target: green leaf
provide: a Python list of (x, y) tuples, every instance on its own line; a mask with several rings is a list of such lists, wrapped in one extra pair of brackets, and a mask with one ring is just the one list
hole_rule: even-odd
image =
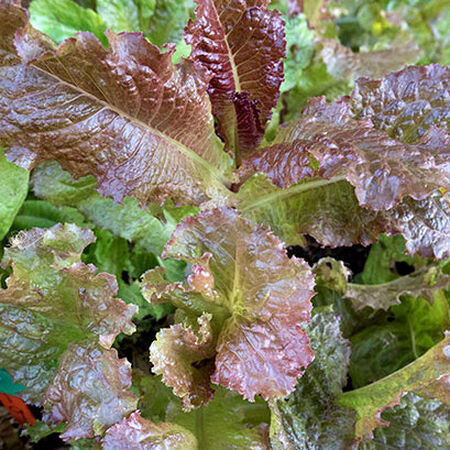
[(13, 231), (26, 230), (37, 227), (38, 228), (49, 228), (59, 223), (73, 223), (80, 226), (87, 225), (85, 217), (74, 208), (62, 206), (56, 206), (44, 200), (25, 200), (24, 204), (15, 218), (11, 228)]
[(335, 404), (336, 397), (342, 393), (342, 388), (347, 384), (347, 369), (351, 351), (349, 342), (342, 337), (339, 325), (339, 317), (329, 308), (320, 308), (314, 315), (307, 329), (315, 355), (315, 359), (307, 369), (304, 376), (299, 380), (294, 393), (272, 405), (271, 442), (273, 450), (304, 449), (327, 450), (348, 449), (353, 440), (355, 414), (350, 410)]
[(194, 0), (156, 0), (155, 12), (150, 19), (147, 36), (152, 43), (161, 47), (163, 44), (172, 42), (176, 43), (182, 41), (182, 31), (189, 18), (193, 16), (194, 8)]
[(445, 385), (448, 373), (450, 337), (447, 335), (444, 339), (417, 360), (389, 376), (367, 386), (352, 391), (346, 392), (338, 399), (338, 404), (354, 409), (357, 414), (357, 420), (355, 432), (357, 438), (371, 439), (373, 428), (387, 425), (380, 416), (382, 411), (399, 403), (401, 396), (410, 391), (421, 392), (430, 397), (435, 398), (441, 401), (448, 402), (448, 391)]
[(30, 6), (30, 23), (37, 29), (46, 34), (56, 42), (59, 43), (68, 38), (73, 36), (80, 31), (90, 31), (105, 45), (107, 45), (107, 40), (104, 33), (107, 27), (100, 16), (96, 12), (91, 9), (86, 9), (71, 0), (59, 0), (55, 2), (51, 0), (33, 0)]
[(362, 283), (370, 285), (375, 284), (387, 283), (399, 277), (395, 270), (395, 262), (403, 262), (412, 265), (414, 260), (411, 256), (406, 255), (405, 250), (405, 242), (403, 237), (399, 235), (395, 236), (388, 236), (381, 234), (377, 242), (372, 245), (361, 276)]
[(403, 450), (430, 450), (450, 448), (449, 423), (450, 408), (438, 400), (428, 399), (413, 393), (407, 393), (401, 400), (400, 405), (382, 412), (381, 417), (390, 424), (387, 428), (375, 428), (373, 441), (363, 441), (359, 446), (359, 450), (385, 450), (385, 448)]
[(154, 13), (156, 0), (97, 0), (97, 10), (109, 29), (115, 32), (126, 31), (147, 31), (149, 24), (149, 20)]
[(181, 426), (188, 430), (196, 437), (198, 445), (196, 448), (208, 450), (221, 449), (267, 449), (267, 437), (266, 428), (270, 418), (270, 413), (266, 403), (261, 398), (257, 397), (254, 403), (247, 402), (239, 395), (218, 386), (214, 399), (206, 406), (187, 413), (183, 412), (180, 400), (174, 396), (171, 389), (164, 385), (159, 377), (147, 375), (141, 372), (133, 372), (133, 381), (140, 394), (140, 401), (138, 407), (142, 412), (143, 416), (155, 422), (167, 421)]
[(197, 437), (198, 449), (206, 450), (247, 449), (263, 450), (267, 449), (266, 424), (269, 418), (269, 412), (266, 404), (260, 397), (252, 404), (242, 399), (240, 395), (222, 388), (218, 388), (212, 401), (203, 407), (184, 414), (177, 401), (173, 401), (168, 405), (166, 421), (177, 423), (193, 433)]
[(0, 356), (0, 367), (4, 367), (14, 378), (25, 386), (22, 397), (28, 401), (39, 404), (43, 393), (49, 382), (61, 356), (68, 344), (89, 338), (97, 340), (106, 348), (111, 346), (116, 336), (121, 332), (130, 334), (136, 329), (130, 319), (138, 309), (133, 305), (127, 305), (115, 296), (117, 292), (117, 284), (114, 276), (104, 273), (97, 273), (95, 266), (82, 264), (79, 257), (85, 246), (94, 241), (93, 233), (87, 229), (81, 229), (71, 223), (46, 229), (34, 229), (19, 234), (5, 251), (3, 266), (12, 266), (12, 273), (7, 280), (7, 289), (0, 289), (0, 310), (2, 318), (0, 333), (4, 348)]
[(20, 209), (26, 197), (28, 190), (28, 185), (29, 173), (25, 170), (8, 161), (0, 147), (0, 235), (0, 242), (10, 228), (16, 215)]
[(357, 388), (378, 380), (400, 369), (407, 364), (415, 360), (440, 341), (444, 337), (444, 333), (450, 326), (450, 312), (449, 303), (444, 292), (440, 291), (436, 295), (432, 305), (423, 298), (405, 297), (400, 305), (391, 308), (392, 316), (382, 323), (369, 326), (351, 337), (352, 351), (350, 370), (353, 386)]
[[(56, 162), (42, 163), (33, 173), (31, 184), (36, 195), (49, 201), (55, 205), (73, 207), (82, 213), (87, 219), (98, 227), (111, 231), (116, 236), (134, 243), (145, 252), (138, 249), (133, 258), (132, 264), (136, 267), (140, 265), (139, 259), (148, 259), (144, 252), (153, 253), (156, 257), (160, 256), (165, 245), (179, 220), (188, 215), (195, 213), (198, 209), (194, 207), (187, 207), (177, 208), (169, 203), (167, 210), (156, 205), (151, 206), (147, 209), (141, 209), (136, 199), (127, 196), (121, 205), (110, 199), (104, 198), (95, 190), (96, 180), (90, 176), (73, 179), (70, 174), (62, 170)], [(158, 261), (166, 268), (169, 279), (174, 280), (179, 280), (183, 278), (185, 263), (174, 261)], [(153, 213), (152, 208), (163, 218), (159, 220)], [(141, 268), (137, 276), (150, 267)]]

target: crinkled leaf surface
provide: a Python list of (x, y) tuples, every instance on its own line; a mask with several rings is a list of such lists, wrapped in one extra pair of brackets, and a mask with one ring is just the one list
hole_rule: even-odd
[(181, 399), (185, 410), (205, 404), (212, 398), (214, 391), (210, 385), (211, 363), (202, 362), (214, 357), (215, 351), (210, 323), (210, 317), (203, 315), (198, 320), (199, 329), (196, 334), (192, 328), (179, 323), (160, 331), (150, 348), (150, 359), (153, 364), (153, 373), (162, 374), (162, 379), (165, 384), (173, 388), (173, 392)]
[(95, 266), (82, 264), (79, 257), (85, 246), (94, 241), (93, 233), (87, 229), (82, 229), (72, 224), (54, 226), (48, 230), (34, 229), (18, 235), (13, 241), (12, 246), (6, 249), (3, 261), (3, 265), (11, 265), (13, 273), (7, 280), (7, 289), (0, 289), (0, 306), (2, 319), (1, 336), (6, 348), (1, 355), (1, 366), (6, 368), (16, 380), (26, 386), (22, 396), (30, 402), (39, 403), (43, 391), (48, 384), (61, 356), (68, 343), (88, 338), (97, 339), (103, 347), (109, 348), (120, 331), (131, 335), (135, 328), (130, 318), (138, 311), (136, 306), (127, 304), (115, 297), (118, 288), (115, 277), (105, 273), (97, 273)]
[(443, 340), (418, 359), (400, 370), (385, 378), (365, 387), (352, 391), (346, 392), (338, 399), (338, 403), (344, 406), (355, 409), (357, 416), (357, 421), (355, 431), (357, 438), (371, 438), (373, 429), (377, 427), (388, 425), (380, 416), (382, 411), (399, 403), (401, 396), (410, 391), (417, 391), (448, 404), (450, 400), (448, 382), (449, 352), (449, 335)]
[(0, 208), (0, 241), (5, 235), (11, 226), (16, 215), (20, 209), (26, 197), (28, 190), (28, 184), (29, 174), (21, 168), (9, 162), (4, 155), (2, 150), (0, 149)]
[(78, 344), (70, 344), (61, 359), (60, 364), (45, 394), (44, 403), (45, 408), (49, 411), (47, 419), (56, 424), (67, 421), (68, 426), (61, 435), (63, 440), (86, 438), (91, 438), (97, 435), (101, 435), (108, 427), (116, 423), (137, 408), (137, 398), (129, 389), (131, 385), (131, 365), (125, 358), (119, 359), (115, 349), (106, 350), (98, 347), (95, 343), (89, 342)]
[(450, 111), (449, 92), (450, 67), (437, 64), (426, 66), (410, 66), (401, 71), (389, 74), (378, 80), (372, 80), (364, 78), (357, 81), (355, 89), (352, 95), (352, 111), (357, 119), (370, 118), (375, 127), (388, 132), (391, 137), (399, 139), (405, 142), (418, 142), (426, 133), (433, 124), (446, 130), (450, 126), (449, 117)]
[(161, 203), (169, 196), (176, 201), (197, 204), (209, 198), (224, 195), (223, 172), (228, 167), (228, 161), (214, 132), (210, 106), (205, 88), (209, 77), (191, 61), (184, 60), (178, 68), (171, 63), (172, 50), (162, 53), (141, 35), (133, 33), (108, 34), (109, 50), (105, 50), (97, 39), (89, 33), (82, 33), (64, 42), (56, 49), (51, 41), (28, 25), (26, 11), (3, 0), (0, 4), (0, 17), (3, 23), (0, 38), (2, 53), (0, 64), (1, 75), (0, 144), (10, 147), (7, 155), (9, 159), (26, 168), (34, 167), (41, 160), (55, 159), (67, 170), (78, 177), (90, 174), (96, 176), (100, 193), (120, 202), (127, 195), (136, 197), (143, 204), (153, 201)]
[(29, 8), (31, 25), (51, 37), (55, 42), (59, 43), (67, 38), (72, 37), (79, 31), (88, 31), (93, 33), (103, 44), (107, 44), (107, 40), (105, 34), (107, 27), (102, 19), (96, 12), (91, 9), (86, 9), (71, 0), (59, 0), (55, 2), (51, 0), (33, 0)]
[[(343, 100), (328, 105), (323, 98), (311, 100), (300, 119), (281, 131), (273, 146), (264, 149), (249, 158), (245, 165), (252, 167), (254, 171), (265, 171), (275, 184), (284, 188), (296, 183), (309, 174), (305, 171), (310, 165), (309, 158), (315, 158), (319, 163), (317, 174), (325, 178), (342, 177), (348, 180), (355, 188), (355, 193), (361, 206), (377, 210), (387, 210), (397, 205), (406, 195), (420, 201), (440, 187), (449, 187), (448, 148), (450, 140), (449, 134), (445, 130), (432, 127), (417, 144), (407, 144), (390, 138), (385, 132), (375, 129), (370, 121), (356, 121), (350, 118), (351, 112), (349, 103)], [(301, 158), (305, 152), (308, 157), (298, 161), (299, 167), (291, 163), (292, 158)]]
[(358, 310), (368, 306), (374, 309), (388, 309), (392, 306), (400, 303), (400, 297), (404, 295), (409, 295), (426, 299), (431, 303), (433, 302), (436, 294), (439, 290), (448, 288), (450, 281), (450, 276), (442, 273), (442, 267), (436, 264), (423, 267), (409, 275), (404, 276), (387, 283), (377, 284), (363, 284), (349, 283), (348, 280), (350, 273), (343, 263), (332, 258), (322, 258), (314, 267), (316, 278), (320, 276), (320, 284), (341, 293), (344, 297), (352, 299), (354, 308)]
[(407, 393), (401, 400), (401, 404), (393, 408), (383, 411), (381, 417), (390, 423), (389, 427), (383, 428), (376, 428), (374, 431), (374, 437), (372, 441), (363, 441), (359, 446), (359, 450), (383, 450), (387, 448), (407, 450), (431, 450), (448, 448), (450, 445), (450, 440), (448, 431), (450, 408), (438, 400), (425, 398), (412, 393)]
[(321, 308), (313, 317), (307, 331), (311, 339), (311, 345), (315, 354), (315, 359), (307, 369), (305, 374), (299, 381), (294, 392), (285, 399), (272, 404), (271, 445), (275, 450), (302, 449), (347, 449), (353, 440), (355, 413), (334, 403), (336, 397), (342, 393), (342, 389), (347, 381), (347, 370), (351, 351), (349, 341), (343, 338), (339, 326), (339, 317), (331, 310), (327, 308)]
[[(401, 233), (407, 241), (407, 252), (442, 258), (449, 256), (450, 240), (448, 231), (450, 227), (447, 195), (440, 196), (438, 189), (449, 185), (448, 173), (448, 132), (432, 125), (417, 144), (408, 144), (391, 138), (384, 131), (376, 130), (368, 119), (357, 121), (351, 118), (351, 99), (343, 99), (328, 105), (323, 98), (311, 100), (300, 119), (287, 127), (282, 128), (271, 146), (262, 149), (244, 162), (240, 175), (244, 183), (238, 195), (241, 200), (240, 208), (247, 216), (271, 225), (286, 242), (295, 243), (297, 233), (308, 233), (323, 244), (333, 246), (360, 243), (367, 245), (382, 231), (392, 234)], [(255, 172), (264, 172), (272, 183), (257, 175), (247, 180)], [(345, 184), (345, 179), (355, 187), (355, 193)]]
[[(208, 89), (213, 107), (213, 111), (218, 121), (219, 134), (224, 138), (229, 148), (235, 154), (237, 166), (242, 158), (256, 148), (264, 133), (264, 125), (270, 117), (272, 108), (276, 106), (279, 94), (279, 88), (283, 79), (283, 59), (285, 52), (285, 45), (283, 21), (278, 11), (267, 10), (268, 0), (197, 0), (196, 22), (190, 21), (185, 31), (186, 41), (192, 45), (192, 57), (214, 74), (209, 84)], [(242, 108), (235, 96), (236, 92), (241, 95), (245, 93), (249, 94), (249, 101), (255, 101), (255, 108), (259, 111), (247, 112), (245, 121), (240, 121), (239, 116)], [(247, 129), (249, 117), (256, 121), (253, 127)], [(248, 134), (254, 139), (248, 139)]]
[(168, 423), (154, 423), (142, 417), (139, 412), (134, 412), (129, 417), (124, 419), (119, 423), (108, 429), (102, 441), (102, 448), (106, 450), (120, 450), (125, 448), (132, 450), (170, 449), (187, 450), (195, 450), (198, 448), (195, 437), (187, 430), (177, 425)]
[(314, 283), (309, 269), (303, 261), (294, 258), (289, 260), (281, 242), (270, 232), (241, 218), (236, 211), (228, 208), (222, 208), (202, 212), (195, 217), (189, 217), (179, 224), (166, 247), (165, 256), (186, 260), (194, 265), (186, 286), (180, 283), (170, 285), (162, 279), (161, 273), (149, 272), (144, 277), (144, 295), (157, 300), (170, 301), (190, 314), (200, 315), (202, 310), (213, 315), (213, 328), (217, 330), (216, 342), (215, 370), (211, 377), (212, 382), (236, 390), (252, 401), (257, 393), (267, 399), (284, 396), (294, 389), (297, 378), (313, 358), (308, 339), (302, 327), (309, 319)]
[(39, 165), (32, 175), (31, 182), (34, 192), (38, 197), (43, 198), (56, 205), (75, 207), (97, 226), (108, 229), (115, 234), (137, 244), (146, 250), (155, 254), (160, 255), (174, 228), (171, 224), (166, 225), (152, 215), (150, 211), (140, 208), (136, 199), (126, 197), (121, 205), (101, 196), (95, 189), (96, 181), (93, 177), (83, 177), (75, 180), (55, 162), (46, 162)]

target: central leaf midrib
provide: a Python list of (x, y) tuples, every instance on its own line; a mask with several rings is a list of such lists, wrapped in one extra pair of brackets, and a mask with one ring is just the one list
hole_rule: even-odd
[(246, 205), (239, 208), (243, 212), (255, 209), (268, 203), (278, 200), (282, 200), (293, 195), (306, 191), (319, 188), (330, 184), (334, 184), (342, 181), (346, 181), (346, 176), (337, 176), (329, 179), (321, 179), (301, 184), (293, 185), (288, 188), (275, 191), (258, 197), (253, 201), (250, 202)]
[(207, 169), (220, 183), (225, 186), (228, 180), (217, 168), (200, 156), (181, 142), (176, 140), (137, 118), (132, 116), (107, 102), (84, 90), (78, 86), (65, 81), (48, 71), (34, 64), (31, 64), (32, 67), (40, 72), (45, 74), (56, 80), (56, 82), (73, 90), (87, 97), (93, 101), (112, 111), (153, 134), (170, 143), (189, 159), (190, 159)]
[(225, 45), (227, 50), (231, 68), (232, 70), (234, 84), (236, 92), (241, 92), (239, 77), (237, 67), (234, 60), (233, 54), (230, 47), (227, 39), (227, 35), (225, 32), (225, 28), (223, 24), (220, 19), (220, 17), (215, 4), (213, 0), (211, 3), (217, 18), (218, 23), (220, 23), (222, 27), (223, 36)]

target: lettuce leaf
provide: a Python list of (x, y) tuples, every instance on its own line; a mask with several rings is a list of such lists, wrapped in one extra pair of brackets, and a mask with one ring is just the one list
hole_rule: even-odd
[(213, 74), (208, 87), (214, 114), (218, 122), (218, 133), (225, 141), (230, 152), (235, 155), (235, 162), (238, 167), (242, 159), (257, 147), (264, 134), (264, 127), (271, 114), (271, 109), (276, 106), (283, 77), (283, 63), (281, 59), (285, 56), (285, 45), (283, 21), (278, 11), (271, 11), (267, 9), (268, 0), (248, 0), (241, 2), (229, 0), (199, 0), (196, 12), (196, 22), (190, 21), (185, 31), (186, 42), (192, 45), (192, 58), (200, 63)]
[(379, 284), (363, 284), (349, 283), (348, 280), (350, 273), (343, 263), (332, 258), (323, 258), (313, 267), (316, 277), (316, 281), (322, 285), (340, 292), (344, 297), (352, 299), (353, 307), (357, 310), (367, 307), (374, 309), (388, 309), (392, 306), (400, 304), (400, 297), (406, 295), (421, 297), (433, 303), (436, 295), (440, 290), (449, 288), (450, 282), (450, 276), (445, 274), (441, 265), (435, 264), (425, 266), (410, 274), (396, 279), (390, 282)]
[[(1, 2), (0, 17), (5, 25), (1, 31), (2, 50), (0, 88), (2, 92), (0, 114), (3, 125), (0, 129), (0, 144), (9, 147), (7, 158), (30, 170), (40, 161), (54, 159), (77, 177), (90, 174), (96, 176), (100, 193), (120, 202), (127, 195), (135, 196), (143, 205), (151, 201), (162, 203), (170, 196), (176, 201), (197, 204), (210, 198), (224, 195), (224, 170), (229, 166), (229, 161), (214, 133), (209, 101), (205, 89), (209, 77), (192, 62), (184, 60), (178, 68), (171, 63), (172, 50), (162, 53), (141, 35), (132, 33), (108, 34), (109, 50), (105, 50), (94, 36), (88, 33), (79, 33), (76, 38), (68, 39), (57, 48), (50, 40), (29, 25), (26, 12), (17, 6)], [(36, 119), (41, 125), (38, 131), (33, 128)]]
[(307, 369), (305, 374), (299, 381), (294, 392), (285, 399), (272, 404), (271, 445), (273, 449), (278, 450), (303, 448), (320, 449), (348, 449), (353, 440), (355, 417), (354, 412), (336, 404), (335, 400), (342, 392), (342, 388), (347, 384), (347, 372), (351, 350), (349, 341), (342, 337), (339, 324), (339, 317), (329, 308), (320, 308), (314, 315), (307, 329), (315, 355), (315, 359)]
[(195, 437), (187, 430), (179, 426), (168, 423), (160, 423), (156, 424), (146, 419), (141, 417), (139, 412), (135, 412), (125, 419), (108, 429), (102, 441), (102, 448), (106, 450), (119, 450), (125, 448), (166, 448), (182, 450), (196, 450), (198, 447)]
[(92, 33), (105, 45), (107, 45), (107, 40), (105, 34), (107, 27), (105, 23), (99, 15), (91, 9), (86, 9), (71, 0), (63, 0), (56, 2), (49, 0), (33, 0), (30, 5), (29, 9), (30, 13), (30, 21), (32, 26), (46, 34), (57, 43), (75, 35), (78, 31), (88, 31)]
[(338, 400), (338, 404), (354, 409), (357, 414), (355, 433), (357, 438), (371, 439), (374, 428), (389, 425), (380, 416), (382, 411), (400, 403), (400, 397), (410, 391), (415, 391), (437, 399), (448, 404), (448, 394), (446, 384), (448, 380), (448, 358), (449, 335), (418, 359), (405, 367), (385, 378), (369, 385), (353, 391), (345, 392)]
[(65, 430), (60, 436), (63, 440), (90, 438), (102, 434), (110, 426), (118, 422), (136, 408), (138, 399), (129, 389), (131, 385), (131, 364), (124, 358), (119, 360), (116, 349), (107, 350), (99, 348), (95, 343), (89, 342), (70, 344), (64, 353), (50, 385), (46, 391), (44, 399), (44, 406), (48, 412), (44, 418), (56, 425), (63, 422), (68, 424)]
[(59, 225), (46, 229), (33, 229), (16, 236), (10, 247), (6, 249), (2, 264), (12, 267), (12, 274), (7, 280), (7, 289), (0, 289), (0, 305), (2, 320), (0, 331), (5, 347), (1, 355), (0, 364), (19, 382), (25, 386), (22, 397), (30, 402), (40, 404), (43, 392), (48, 384), (61, 356), (68, 344), (90, 338), (96, 340), (105, 348), (109, 348), (119, 333), (131, 334), (136, 329), (130, 318), (138, 311), (136, 306), (127, 304), (115, 297), (118, 288), (115, 277), (105, 273), (97, 273), (95, 266), (82, 264), (79, 257), (84, 248), (95, 239), (89, 229), (82, 229), (73, 224)]
[[(311, 272), (302, 260), (288, 259), (282, 244), (275, 236), (260, 226), (253, 226), (232, 209), (223, 208), (201, 212), (195, 217), (189, 217), (179, 224), (166, 247), (165, 256), (182, 259), (192, 264), (192, 273), (187, 280), (187, 284), (177, 283), (171, 284), (163, 280), (161, 270), (147, 272), (143, 279), (143, 295), (154, 302), (169, 301), (186, 312), (180, 317), (191, 326), (195, 325), (193, 318), (200, 316), (203, 311), (212, 315), (211, 325), (215, 350), (214, 369), (210, 373), (212, 382), (236, 390), (252, 401), (257, 394), (266, 399), (281, 397), (294, 390), (297, 378), (313, 358), (303, 326), (309, 320), (313, 283)], [(156, 358), (152, 358), (152, 362), (159, 365), (158, 373), (169, 373), (181, 370), (178, 364), (169, 364), (170, 359), (159, 351)], [(190, 365), (205, 370), (205, 364), (214, 354), (206, 356), (199, 348), (198, 358), (194, 365), (193, 355), (189, 356)], [(167, 353), (173, 349), (168, 340), (163, 347), (164, 337), (161, 333), (150, 349), (152, 355), (156, 345)], [(184, 358), (180, 351), (179, 359)], [(205, 383), (205, 389), (210, 385)]]
[(407, 393), (401, 400), (401, 404), (391, 409), (386, 409), (381, 415), (382, 419), (390, 423), (389, 427), (383, 428), (376, 428), (374, 431), (374, 437), (372, 441), (363, 441), (359, 446), (359, 450), (384, 450), (385, 448), (417, 450), (422, 449), (432, 450), (440, 448), (445, 448), (449, 446), (448, 427), (448, 416), (450, 411), (449, 407), (435, 399), (428, 399), (413, 393)]
[(218, 386), (214, 398), (205, 406), (187, 413), (183, 412), (180, 400), (174, 396), (170, 389), (164, 385), (158, 377), (140, 373), (133, 373), (134, 384), (141, 394), (139, 406), (142, 416), (157, 423), (165, 421), (180, 426), (189, 431), (194, 435), (197, 441), (197, 448), (205, 450), (235, 448), (268, 449), (268, 424), (270, 417), (270, 413), (266, 403), (258, 396), (253, 404), (243, 400), (241, 395)]
[(26, 197), (28, 190), (28, 183), (29, 175), (27, 172), (8, 161), (0, 147), (0, 177), (1, 181), (0, 188), (0, 241), (2, 240), (10, 228), (16, 215), (19, 211)]
[(436, 292), (433, 305), (421, 297), (404, 296), (400, 304), (391, 308), (388, 320), (372, 324), (351, 336), (352, 348), (352, 353), (349, 372), (352, 380), (352, 385), (356, 388), (361, 387), (378, 380), (392, 373), (415, 360), (443, 339), (445, 330), (450, 328), (450, 307), (444, 291)]

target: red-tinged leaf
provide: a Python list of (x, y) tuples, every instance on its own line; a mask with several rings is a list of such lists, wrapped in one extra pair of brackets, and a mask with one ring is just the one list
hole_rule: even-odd
[(95, 240), (92, 231), (71, 224), (59, 225), (47, 229), (33, 229), (16, 236), (4, 256), (3, 265), (10, 265), (13, 271), (6, 283), (7, 289), (0, 289), (0, 308), (2, 320), (0, 335), (6, 347), (0, 356), (0, 365), (9, 371), (16, 381), (26, 385), (21, 396), (32, 403), (40, 403), (42, 395), (58, 365), (59, 358), (69, 343), (90, 339), (97, 341), (105, 348), (109, 348), (119, 333), (131, 334), (136, 330), (131, 318), (138, 311), (135, 305), (128, 305), (116, 297), (118, 288), (114, 275), (98, 273), (94, 266), (81, 263), (80, 258), (84, 248)]
[(224, 171), (228, 166), (228, 159), (214, 133), (211, 109), (206, 90), (209, 76), (192, 62), (186, 60), (177, 68), (170, 62), (174, 48), (162, 53), (139, 33), (108, 33), (109, 51), (91, 34), (85, 31), (57, 46), (29, 25), (26, 11), (5, 1), (0, 0), (0, 19), (3, 25), (0, 34), (0, 144), (9, 148), (8, 159), (28, 169), (43, 160), (55, 159), (67, 170), (77, 177), (89, 174), (97, 176), (99, 193), (120, 202), (127, 195), (135, 197), (143, 204), (152, 201), (161, 203), (169, 196), (180, 202), (199, 203), (209, 198), (224, 194)]
[(302, 327), (309, 321), (314, 282), (309, 267), (301, 260), (287, 258), (283, 244), (270, 232), (259, 226), (254, 226), (232, 209), (222, 208), (202, 212), (195, 217), (187, 218), (178, 226), (166, 247), (165, 256), (184, 260), (193, 264), (195, 268), (187, 286), (171, 285), (162, 286), (156, 279), (153, 271), (144, 276), (144, 293), (150, 300), (152, 296), (158, 301), (170, 301), (189, 314), (207, 311), (212, 315), (216, 337), (215, 371), (210, 375), (213, 382), (238, 391), (253, 402), (255, 395), (261, 395), (266, 399), (283, 397), (295, 388), (296, 381), (313, 358), (308, 339)]
[(198, 320), (198, 329), (197, 333), (191, 327), (179, 323), (159, 332), (156, 339), (150, 347), (150, 359), (153, 363), (153, 373), (162, 374), (163, 382), (168, 386), (173, 388), (174, 394), (181, 398), (185, 410), (207, 403), (212, 397), (214, 392), (210, 384), (211, 364), (203, 362), (214, 357), (215, 351), (209, 315), (202, 315)]
[(450, 105), (448, 98), (448, 94), (450, 86), (450, 67), (437, 64), (426, 66), (410, 66), (398, 72), (392, 73), (378, 80), (373, 80), (366, 78), (359, 79), (356, 83), (355, 89), (352, 95), (352, 111), (357, 119), (370, 118), (376, 128), (387, 131), (390, 136), (405, 142), (418, 142), (426, 133), (432, 125), (446, 129), (449, 125)]
[(107, 350), (101, 349), (90, 341), (81, 345), (71, 344), (63, 355), (58, 369), (45, 395), (44, 405), (49, 412), (47, 419), (56, 424), (67, 422), (67, 427), (60, 437), (64, 440), (87, 438), (102, 435), (106, 428), (117, 423), (136, 408), (138, 400), (130, 390), (131, 384), (131, 364), (124, 358), (119, 360), (116, 349)]
[(133, 413), (127, 418), (107, 430), (102, 441), (102, 448), (105, 450), (152, 450), (161, 449), (196, 450), (198, 447), (196, 438), (186, 429), (178, 425), (167, 423), (154, 423), (146, 419), (141, 417), (139, 411)]
[(238, 193), (239, 207), (244, 217), (271, 227), (278, 236), (288, 245), (305, 245), (302, 234), (308, 234), (324, 245), (334, 248), (340, 246), (350, 246), (357, 243), (368, 245), (376, 241), (380, 233), (401, 234), (405, 237), (407, 251), (411, 254), (417, 253), (425, 257), (434, 257), (441, 259), (450, 257), (450, 220), (448, 194), (442, 195), (438, 192), (419, 202), (407, 197), (397, 206), (387, 211), (373, 211), (360, 206), (355, 196), (354, 189), (348, 182), (338, 177), (329, 180), (318, 178), (305, 178), (299, 183), (284, 189), (277, 187), (263, 174), (256, 174), (242, 186)]
[[(432, 127), (418, 144), (407, 144), (390, 138), (385, 132), (375, 129), (370, 121), (356, 121), (350, 118), (350, 105), (341, 100), (329, 106), (322, 97), (321, 101), (313, 100), (297, 123), (282, 131), (283, 138), (279, 138), (274, 146), (263, 149), (250, 157), (244, 166), (252, 167), (254, 171), (265, 171), (269, 177), (276, 185), (285, 188), (314, 173), (310, 166), (313, 158), (319, 163), (317, 174), (326, 179), (337, 177), (348, 180), (355, 188), (355, 193), (361, 206), (376, 210), (387, 210), (398, 204), (404, 197), (409, 196), (417, 200), (423, 200), (432, 192), (442, 187), (450, 188), (450, 170), (448, 150), (450, 143), (450, 135), (442, 129)], [(333, 114), (337, 109), (340, 113), (337, 121), (333, 118)], [(296, 164), (291, 164), (293, 158)]]
[[(257, 146), (263, 135), (264, 125), (271, 115), (271, 109), (276, 106), (279, 95), (279, 90), (283, 77), (283, 58), (285, 54), (285, 41), (283, 21), (278, 11), (271, 11), (267, 9), (268, 0), (197, 0), (196, 21), (190, 21), (185, 31), (186, 42), (192, 45), (192, 57), (214, 74), (208, 86), (214, 114), (218, 121), (218, 133), (224, 138), (228, 148), (235, 154), (237, 166), (242, 158), (252, 152)], [(249, 99), (243, 108), (243, 99), (236, 100), (236, 93)], [(249, 118), (252, 126), (242, 120), (243, 116)]]

